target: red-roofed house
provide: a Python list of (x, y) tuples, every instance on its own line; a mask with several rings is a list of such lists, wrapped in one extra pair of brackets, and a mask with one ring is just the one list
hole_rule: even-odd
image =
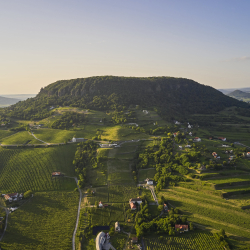
[(226, 138), (222, 137), (218, 137), (219, 140), (226, 141)]
[(183, 231), (188, 231), (188, 225), (184, 225), (176, 224), (175, 226), (175, 230), (177, 230), (179, 228), (180, 229), (180, 233), (185, 232)]
[(130, 204), (131, 210), (136, 210), (136, 205), (135, 204), (131, 202)]
[(52, 173), (52, 177), (57, 177), (62, 176), (61, 172), (56, 172), (58, 171)]
[(12, 200), (18, 198), (18, 193), (10, 193), (12, 194), (7, 194), (3, 197), (10, 202), (12, 202)]

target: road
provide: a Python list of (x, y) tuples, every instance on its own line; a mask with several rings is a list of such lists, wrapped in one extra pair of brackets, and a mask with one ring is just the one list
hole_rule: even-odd
[(81, 205), (82, 196), (82, 192), (80, 188), (79, 189), (78, 181), (76, 177), (71, 177), (75, 179), (77, 186), (80, 196), (79, 201), (78, 210), (76, 224), (73, 235), (72, 244), (72, 249), (75, 250), (75, 238), (78, 226), (80, 213)]
[(5, 209), (6, 213), (5, 227), (0, 239), (0, 242), (4, 236), (5, 233), (7, 228), (8, 218), (9, 212), (7, 208), (5, 207), (4, 207), (0, 206)]
[(35, 139), (42, 142), (43, 143), (48, 144), (48, 143), (41, 140), (36, 137), (32, 131), (31, 133), (29, 132)]

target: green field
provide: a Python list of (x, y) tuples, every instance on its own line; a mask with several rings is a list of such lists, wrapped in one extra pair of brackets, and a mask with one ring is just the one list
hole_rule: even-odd
[(51, 173), (54, 171), (60, 171), (66, 175), (70, 176), (74, 176), (74, 171), (72, 163), (76, 148), (76, 145), (66, 145), (62, 146), (43, 148), (11, 149), (6, 149), (0, 148), (0, 190), (3, 192), (24, 192), (28, 190), (38, 191), (59, 190), (71, 190), (76, 187), (75, 180), (67, 177), (51, 178)]
[(187, 250), (185, 249), (196, 250), (223, 250), (224, 248), (219, 246), (219, 243), (215, 238), (212, 233), (203, 231), (201, 232), (190, 232), (179, 235), (175, 237), (166, 237), (165, 236), (163, 240), (158, 240), (156, 236), (146, 237), (144, 241), (146, 246), (146, 250), (168, 250), (166, 249), (175, 250), (180, 249)]
[(228, 183), (229, 186), (231, 184), (229, 183), (238, 182), (250, 181), (250, 176), (249, 174), (247, 175), (243, 175), (235, 177), (230, 177), (230, 176), (227, 178), (213, 179), (207, 180), (210, 182), (214, 184), (223, 184)]
[(21, 144), (41, 144), (43, 143), (38, 140), (37, 140), (27, 131), (23, 131), (19, 132), (9, 136), (10, 137), (3, 138), (1, 142), (4, 145)]
[(76, 221), (77, 207), (79, 196), (79, 192), (38, 192), (26, 203), (13, 213), (10, 214), (6, 233), (1, 243), (2, 250), (17, 250), (15, 249), (32, 250), (36, 249), (39, 250), (50, 249), (67, 250), (72, 248), (72, 237)]

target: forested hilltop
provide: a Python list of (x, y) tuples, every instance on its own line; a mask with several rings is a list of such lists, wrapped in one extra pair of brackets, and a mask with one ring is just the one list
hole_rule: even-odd
[(51, 114), (52, 106), (69, 106), (99, 110), (122, 110), (132, 105), (139, 105), (144, 108), (153, 107), (164, 119), (176, 119), (180, 117), (201, 113), (206, 114), (217, 112), (227, 107), (234, 106), (245, 108), (249, 108), (249, 105), (241, 102), (225, 95), (210, 86), (206, 86), (189, 79), (168, 77), (149, 77), (147, 78), (137, 77), (96, 76), (96, 77), (83, 78), (68, 80), (61, 80), (51, 84), (46, 87), (41, 89), (39, 94), (35, 98), (31, 98), (23, 102), (20, 102), (2, 111), (8, 116), (23, 119), (41, 119), (47, 117)]

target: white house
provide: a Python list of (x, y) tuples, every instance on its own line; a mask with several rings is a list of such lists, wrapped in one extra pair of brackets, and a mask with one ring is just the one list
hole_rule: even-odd
[(194, 140), (196, 142), (200, 142), (202, 140), (198, 137), (195, 137)]
[(189, 135), (192, 136), (192, 132), (189, 132)]
[(175, 121), (176, 126), (177, 125), (180, 125), (181, 123), (177, 121)]
[(79, 142), (84, 141), (84, 138), (77, 138), (73, 137), (71, 141), (74, 142)]
[(104, 232), (100, 232), (97, 236), (95, 242), (96, 240), (96, 250), (102, 250), (103, 248), (103, 246), (106, 240), (106, 234)]
[(139, 197), (135, 198), (132, 198), (128, 201), (131, 203), (136, 203), (136, 201), (139, 205), (140, 204), (142, 203), (142, 199)]
[(246, 155), (248, 157), (250, 157), (250, 152), (247, 152)]
[(192, 125), (188, 124), (188, 128), (191, 129), (192, 127)]
[(102, 208), (103, 206), (102, 202), (100, 200), (99, 204), (99, 208)]
[(191, 145), (185, 145), (186, 148), (191, 148)]
[(153, 185), (153, 180), (152, 180), (148, 178), (145, 180), (147, 183), (147, 185)]
[(182, 149), (182, 146), (179, 146), (179, 149)]
[(143, 110), (143, 113), (148, 114), (149, 112), (147, 110)]

